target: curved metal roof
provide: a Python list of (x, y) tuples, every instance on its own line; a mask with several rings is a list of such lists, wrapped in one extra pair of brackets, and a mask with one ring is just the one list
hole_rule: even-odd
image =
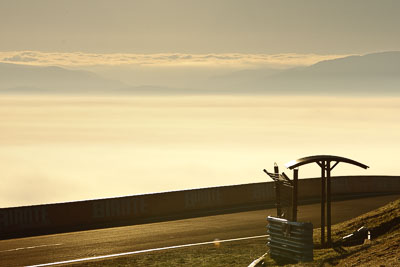
[(311, 163), (315, 162), (328, 161), (343, 162), (355, 165), (365, 169), (369, 168), (370, 167), (359, 162), (343, 157), (328, 155), (314, 155), (316, 156), (311, 156), (302, 158), (288, 162), (285, 166), (290, 169), (293, 169), (300, 166)]

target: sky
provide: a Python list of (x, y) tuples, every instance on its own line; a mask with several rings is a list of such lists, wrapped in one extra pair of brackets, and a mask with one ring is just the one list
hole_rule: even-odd
[(110, 1), (98, 0), (34, 0), (1, 0), (0, 5), (0, 51), (25, 51), (103, 53), (125, 53), (144, 54), (167, 53), (202, 54), (214, 53), (271, 54), (293, 53), (304, 54), (363, 54), (372, 52), (400, 50), (399, 17), (400, 2), (395, 0), (382, 0), (378, 1), (364, 0), (340, 0), (336, 1), (318, 0), (305, 1), (271, 0), (266, 1), (208, 0), (197, 1), (179, 0), (153, 0), (139, 1), (117, 0)]

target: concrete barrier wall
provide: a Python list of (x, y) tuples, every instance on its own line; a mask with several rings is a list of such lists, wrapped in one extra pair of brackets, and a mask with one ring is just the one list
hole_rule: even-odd
[[(400, 192), (400, 176), (339, 176), (331, 178), (332, 195), (356, 195), (372, 193), (395, 193)], [(299, 199), (319, 198), (321, 195), (321, 182), (320, 178), (315, 178), (311, 179), (299, 179)]]
[[(141, 223), (146, 221), (168, 219), (206, 214), (211, 211), (218, 212), (231, 208), (248, 207), (259, 205), (273, 205), (275, 199), (274, 182), (259, 183), (208, 188), (178, 191), (95, 200), (9, 208), (0, 208), (0, 238), (6, 238), (16, 236), (25, 236), (35, 234), (58, 232), (112, 226), (116, 225)], [(334, 195), (344, 195), (372, 193), (400, 193), (400, 177), (386, 176), (354, 176), (352, 177), (332, 177), (332, 191)], [(299, 179), (299, 196), (300, 200), (316, 198), (320, 197), (321, 189), (320, 179)]]

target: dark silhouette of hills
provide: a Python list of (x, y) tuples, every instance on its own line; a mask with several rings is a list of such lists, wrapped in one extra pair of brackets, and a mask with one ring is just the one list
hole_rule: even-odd
[(228, 74), (217, 76), (211, 78), (205, 83), (205, 87), (211, 89), (219, 91), (242, 91), (247, 89), (250, 90), (253, 88), (264, 88), (267, 83), (269, 78), (273, 75), (279, 74), (281, 70), (270, 68), (260, 68), (258, 69), (248, 69), (236, 71)]
[(0, 92), (9, 93), (95, 93), (118, 94), (152, 94), (157, 95), (180, 94), (293, 94), (333, 95), (338, 94), (354, 95), (400, 94), (400, 51), (368, 54), (363, 56), (351, 56), (343, 58), (323, 61), (307, 67), (300, 67), (283, 70), (279, 70), (263, 68), (257, 69), (236, 71), (226, 75), (211, 78), (201, 83), (193, 84), (192, 88), (175, 88), (167, 84), (163, 86), (155, 85), (131, 86), (118, 81), (106, 79), (92, 72), (79, 70), (70, 70), (58, 67), (42, 67), (12, 64), (0, 63)]
[(324, 73), (340, 73), (355, 74), (353, 73), (362, 74), (387, 74), (389, 75), (396, 74), (396, 75), (400, 73), (400, 51), (396, 51), (392, 52), (385, 52), (369, 54), (362, 56), (351, 56), (343, 58), (319, 62), (309, 67), (309, 71)]
[(100, 92), (114, 90), (126, 86), (122, 83), (118, 81), (112, 81), (101, 77), (91, 72), (79, 70), (69, 70), (64, 68), (53, 66), (45, 67), (14, 64), (4, 63), (0, 63), (0, 88), (1, 92), (14, 93), (70, 93), (74, 92), (78, 93), (83, 92)]
[(400, 92), (400, 52), (384, 52), (358, 56), (351, 56), (343, 58), (323, 61), (307, 67), (298, 67), (279, 71), (279, 70), (260, 69), (235, 72), (228, 75), (217, 77), (210, 81), (210, 86), (228, 91), (239, 92), (277, 94), (377, 94), (386, 93), (391, 94)]
[[(400, 52), (384, 52), (382, 53), (376, 53), (363, 56), (351, 56), (338, 59), (323, 61), (308, 67), (290, 69), (270, 77), (266, 83), (265, 90), (269, 91), (287, 93), (306, 93), (329, 94), (342, 93), (351, 94), (359, 94), (396, 93), (400, 92)], [(255, 90), (263, 90), (263, 88), (258, 88)]]

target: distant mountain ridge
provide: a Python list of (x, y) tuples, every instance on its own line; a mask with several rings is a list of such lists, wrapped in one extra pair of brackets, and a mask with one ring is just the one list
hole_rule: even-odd
[(319, 93), (324, 94), (328, 93), (365, 94), (390, 93), (400, 93), (400, 52), (383, 52), (381, 53), (368, 54), (363, 56), (351, 56), (343, 58), (319, 62), (308, 67), (289, 70), (270, 78), (270, 85), (275, 86), (281, 90), (292, 92), (298, 90), (313, 93)]
[(297, 67), (285, 70), (274, 72), (265, 72), (265, 75), (260, 74), (259, 70), (249, 71), (249, 75), (242, 75), (236, 72), (229, 77), (229, 75), (224, 76), (227, 84), (229, 80), (249, 81), (249, 76), (253, 79), (247, 88), (250, 92), (257, 93), (290, 94), (371, 94), (384, 93), (395, 94), (400, 93), (400, 51), (369, 54), (362, 56), (351, 56), (337, 59), (322, 61), (307, 67)]
[(259, 68), (261, 69), (235, 71), (225, 75), (211, 78), (190, 88), (175, 88), (167, 84), (163, 85), (128, 85), (118, 81), (106, 79), (92, 72), (79, 70), (71, 70), (59, 67), (43, 67), (0, 63), (0, 92), (7, 93), (79, 93), (134, 94), (158, 94), (162, 95), (173, 94), (318, 94), (400, 94), (400, 51), (394, 51), (369, 54), (361, 56), (351, 56), (337, 59), (322, 61), (307, 67), (299, 67), (283, 70)]
[(315, 64), (309, 67), (310, 70), (322, 72), (338, 72), (353, 73), (376, 74), (394, 74), (396, 75), (400, 73), (400, 51), (395, 51), (391, 52), (384, 52), (369, 54), (362, 56), (352, 56), (326, 61), (322, 61)]
[(38, 93), (42, 92), (51, 93), (70, 92), (91, 91), (95, 92), (115, 89), (126, 86), (122, 83), (118, 81), (114, 81), (103, 78), (94, 73), (80, 70), (71, 70), (55, 66), (35, 66), (4, 63), (0, 63), (0, 90), (9, 92), (24, 93)]

